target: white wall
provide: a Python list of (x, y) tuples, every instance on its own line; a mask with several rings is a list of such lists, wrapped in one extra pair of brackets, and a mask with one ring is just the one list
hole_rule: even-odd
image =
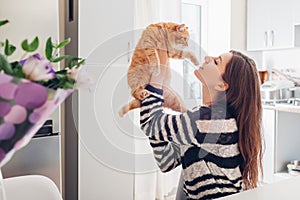
[(208, 3), (208, 29), (207, 34), (208, 32), (207, 53), (210, 55), (218, 55), (222, 53), (227, 52), (230, 50), (231, 24), (231, 0), (209, 0)]
[(246, 4), (247, 4), (246, 0), (231, 0), (231, 41), (230, 45), (232, 49), (237, 49), (242, 51), (246, 50)]
[(263, 65), (267, 68), (287, 69), (295, 69), (295, 70), (300, 72), (300, 62), (299, 58), (300, 52), (300, 48), (294, 48), (292, 49), (288, 49), (269, 51), (264, 51), (263, 54)]

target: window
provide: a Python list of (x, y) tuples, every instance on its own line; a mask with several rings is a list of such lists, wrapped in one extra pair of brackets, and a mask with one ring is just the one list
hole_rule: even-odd
[[(203, 30), (205, 22), (206, 5), (206, 1), (200, 0), (183, 0), (181, 6), (181, 21), (189, 27), (190, 38), (188, 50), (194, 52), (198, 58), (200, 63), (201, 63), (203, 59), (201, 55), (202, 52), (205, 35)], [(182, 64), (183, 66), (183, 79), (184, 77), (183, 86), (183, 95), (184, 99), (202, 99), (201, 90), (201, 84), (198, 79), (194, 75), (194, 71), (195, 67), (190, 61), (184, 60)]]

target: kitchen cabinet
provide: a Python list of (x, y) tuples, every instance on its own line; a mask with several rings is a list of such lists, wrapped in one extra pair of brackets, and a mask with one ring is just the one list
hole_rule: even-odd
[(269, 16), (266, 11), (267, 4), (267, 0), (249, 0), (251, 1), (247, 1), (247, 50), (261, 50), (267, 47), (267, 40), (268, 34), (267, 36), (268, 18)]
[(247, 51), (265, 50), (285, 48), (290, 48), (294, 46), (294, 19), (292, 10), (293, 10), (293, 0), (279, 1), (281, 0), (248, 0), (247, 3)]
[(273, 182), (274, 171), (275, 155), (275, 111), (271, 109), (263, 109), (262, 124), (262, 130), (264, 143), (263, 144), (263, 170), (264, 174), (263, 181), (265, 183), (269, 183)]
[(278, 173), (287, 172), (287, 165), (290, 161), (295, 160), (300, 160), (299, 143), (300, 145), (300, 122), (299, 124), (300, 118), (300, 114), (298, 113), (285, 112), (281, 111), (277, 111), (277, 116), (276, 145), (276, 149), (275, 153), (276, 157), (275, 162), (275, 173)]
[(295, 46), (298, 47), (300, 46), (300, 11), (299, 13), (300, 7), (300, 1), (298, 0), (293, 0), (293, 18), (295, 30), (295, 36), (294, 34), (295, 40)]
[(262, 132), (264, 141), (263, 144), (263, 166), (264, 176), (262, 182), (265, 183), (271, 183), (279, 181), (283, 179), (291, 178), (293, 175), (288, 174), (287, 165), (290, 161), (295, 160), (299, 160), (300, 158), (299, 150), (300, 136), (299, 132), (300, 128), (299, 119), (300, 121), (300, 108), (292, 105), (281, 105), (279, 104), (275, 106), (268, 106), (264, 105), (263, 111), (262, 124)]
[(49, 178), (56, 184), (57, 188), (61, 189), (61, 161), (60, 151), (61, 135), (53, 135), (51, 136), (46, 136), (37, 138), (33, 138), (28, 145), (16, 152), (15, 154), (9, 162), (1, 168), (2, 173), (4, 178), (8, 178), (12, 177), (28, 175), (43, 175)]
[(293, 14), (293, 18), (294, 24), (300, 25), (300, 11), (299, 13), (300, 7), (300, 1), (298, 0), (294, 0), (292, 1), (293, 5), (292, 10)]

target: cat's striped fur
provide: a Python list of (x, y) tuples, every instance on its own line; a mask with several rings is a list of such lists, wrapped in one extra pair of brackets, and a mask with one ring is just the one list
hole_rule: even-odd
[[(128, 71), (127, 76), (128, 84), (131, 90), (131, 95), (136, 98), (121, 108), (118, 115), (123, 116), (130, 110), (140, 107), (143, 99), (149, 95), (145, 87), (149, 82), (152, 74), (158, 74), (160, 71), (160, 61), (158, 53), (160, 51), (168, 52), (164, 55), (169, 58), (176, 59), (183, 59), (185, 58), (190, 59), (196, 67), (199, 63), (195, 55), (191, 52), (183, 50), (188, 46), (189, 35), (188, 28), (183, 24), (170, 23), (158, 23), (149, 25), (144, 31), (134, 51)], [(169, 67), (168, 67), (163, 88), (164, 88), (164, 97), (165, 101), (163, 106), (179, 112), (185, 111), (185, 109), (179, 98), (174, 91), (170, 88), (170, 76), (171, 72)]]

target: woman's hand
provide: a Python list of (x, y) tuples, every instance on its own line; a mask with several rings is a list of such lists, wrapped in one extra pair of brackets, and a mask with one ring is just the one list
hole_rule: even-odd
[(151, 77), (149, 85), (150, 83), (150, 85), (159, 89), (162, 89), (163, 84), (165, 77), (168, 65), (167, 66), (168, 59), (167, 52), (165, 51), (159, 50), (158, 53), (160, 60), (160, 73), (158, 75), (152, 74)]

